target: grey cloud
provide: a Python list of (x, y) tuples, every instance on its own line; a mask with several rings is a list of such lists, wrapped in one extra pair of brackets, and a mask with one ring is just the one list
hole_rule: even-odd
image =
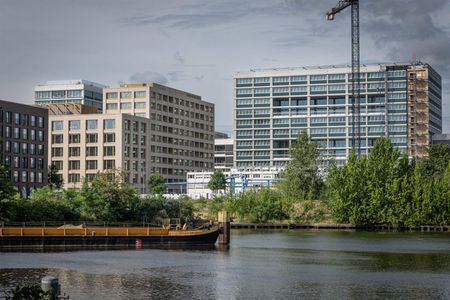
[(183, 11), (183, 13), (171, 13), (157, 16), (153, 15), (135, 16), (124, 18), (119, 21), (126, 25), (136, 26), (157, 25), (169, 26), (175, 28), (185, 29), (200, 28), (207, 28), (214, 26), (225, 24), (232, 24), (239, 20), (243, 19), (248, 16), (254, 16), (280, 14), (286, 13), (284, 6), (277, 1), (272, 1), (268, 4), (256, 1), (252, 2), (234, 1), (209, 1), (201, 5), (187, 5), (180, 7), (179, 11)]
[(200, 76), (195, 76), (194, 78), (199, 81), (204, 79), (204, 75), (198, 75)]
[(132, 82), (140, 82), (144, 83), (149, 82), (154, 82), (162, 84), (166, 84), (170, 83), (166, 76), (160, 73), (150, 71), (146, 71), (141, 73), (138, 72), (133, 74), (129, 77), (129, 81)]
[(172, 82), (177, 81), (183, 80), (185, 78), (184, 71), (171, 71), (173, 72), (168, 72), (167, 75)]
[(185, 60), (185, 58), (178, 52), (180, 51), (176, 51), (173, 56), (176, 62), (180, 64), (184, 64)]

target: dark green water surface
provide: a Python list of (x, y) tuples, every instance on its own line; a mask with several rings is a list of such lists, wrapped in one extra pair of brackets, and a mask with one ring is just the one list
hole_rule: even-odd
[(0, 288), (7, 288), (30, 283), (38, 283), (43, 276), (52, 275), (59, 278), (63, 291), (69, 294), (71, 299), (310, 299), (450, 299), (450, 233), (396, 233), (317, 231), (294, 230), (275, 231), (235, 230), (232, 234), (232, 243), (228, 251), (216, 249), (210, 250), (161, 250), (155, 249), (37, 253), (0, 253)]

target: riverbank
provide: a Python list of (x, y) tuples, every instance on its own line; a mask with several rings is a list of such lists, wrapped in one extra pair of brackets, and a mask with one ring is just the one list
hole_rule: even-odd
[(450, 232), (450, 225), (440, 226), (427, 225), (417, 226), (403, 226), (381, 225), (366, 225), (362, 226), (351, 224), (306, 224), (284, 223), (273, 224), (269, 223), (231, 223), (231, 228), (234, 229), (314, 229), (321, 230), (319, 229), (330, 230), (359, 230), (394, 231), (409, 231), (432, 232)]

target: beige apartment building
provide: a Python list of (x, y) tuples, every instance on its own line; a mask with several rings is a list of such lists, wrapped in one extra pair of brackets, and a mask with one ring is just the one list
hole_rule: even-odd
[(146, 164), (150, 166), (150, 174), (159, 173), (166, 178), (167, 192), (171, 193), (186, 192), (186, 176), (187, 172), (207, 170), (213, 170), (214, 154), (214, 104), (202, 100), (200, 96), (154, 83), (140, 83), (138, 84), (121, 84), (118, 88), (103, 88), (103, 113), (107, 115), (124, 113), (148, 119), (149, 125), (150, 153)]
[(150, 154), (150, 119), (124, 114), (75, 114), (73, 115), (49, 115), (49, 162), (56, 165), (63, 178), (66, 187), (81, 187), (85, 178), (91, 180), (94, 175), (102, 171), (112, 169), (120, 169), (126, 172), (125, 180), (131, 183), (142, 193), (147, 193), (147, 178), (151, 172), (149, 160)]

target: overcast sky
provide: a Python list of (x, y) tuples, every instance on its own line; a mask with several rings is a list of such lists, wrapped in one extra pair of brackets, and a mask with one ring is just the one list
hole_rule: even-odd
[[(325, 14), (339, 0), (202, 0), (165, 1), (157, 0), (0, 0), (0, 99), (32, 103), (34, 86), (47, 80), (84, 79), (114, 86), (122, 82), (142, 82), (153, 81), (201, 95), (203, 99), (216, 104), (216, 129), (230, 133), (232, 129), (232, 76), (237, 72), (257, 68), (291, 67), (350, 63), (350, 10), (342, 12), (333, 22), (326, 21)], [(444, 131), (450, 132), (450, 0), (361, 0), (361, 58), (363, 63), (410, 61), (414, 52), (421, 61), (430, 63), (443, 77), (443, 115)]]

